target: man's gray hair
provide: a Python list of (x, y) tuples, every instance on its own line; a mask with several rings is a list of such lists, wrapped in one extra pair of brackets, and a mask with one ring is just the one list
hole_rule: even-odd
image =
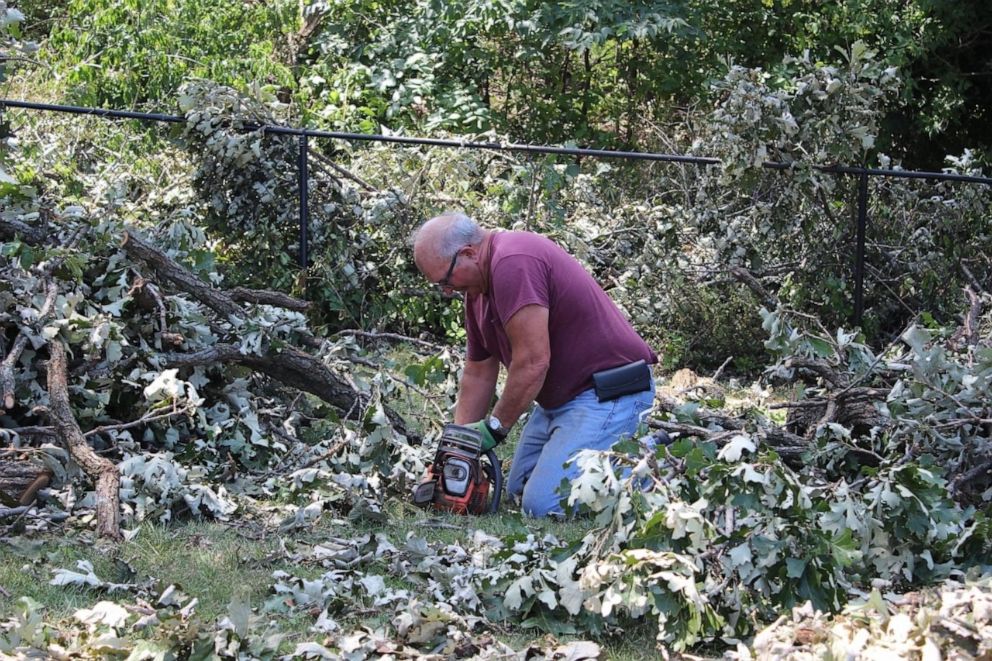
[[(440, 239), (433, 249), (439, 258), (450, 258), (459, 250), (467, 245), (473, 245), (482, 241), (484, 237), (482, 228), (472, 219), (464, 213), (456, 211), (446, 211), (435, 218), (450, 218), (452, 221), (441, 235)], [(411, 242), (415, 242), (421, 228), (418, 228), (413, 234)]]

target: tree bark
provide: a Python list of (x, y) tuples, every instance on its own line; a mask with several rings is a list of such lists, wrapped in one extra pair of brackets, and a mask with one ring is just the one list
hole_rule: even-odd
[(310, 306), (310, 302), (294, 298), (281, 292), (265, 290), (257, 290), (241, 287), (236, 287), (228, 291), (231, 299), (235, 301), (270, 305), (296, 311), (306, 311)]
[(48, 343), (50, 358), (48, 369), (48, 385), (50, 401), (49, 412), (57, 432), (73, 458), (95, 483), (96, 495), (97, 535), (116, 540), (121, 540), (119, 498), (120, 476), (117, 466), (108, 460), (98, 456), (88, 444), (73, 415), (69, 401), (67, 381), (67, 362), (65, 349), (57, 338)]

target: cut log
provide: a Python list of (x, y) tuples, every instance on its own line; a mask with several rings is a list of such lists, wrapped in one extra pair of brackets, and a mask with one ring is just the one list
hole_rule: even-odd
[[(874, 427), (883, 427), (890, 421), (878, 411), (871, 400), (859, 399), (857, 400), (839, 400), (828, 422), (835, 422), (851, 430), (853, 436), (858, 437), (865, 435)], [(801, 402), (802, 405), (790, 407), (786, 420), (786, 430), (799, 436), (804, 436), (822, 422), (827, 412), (828, 402), (822, 399)]]
[(73, 415), (68, 396), (66, 351), (58, 339), (54, 339), (48, 343), (50, 355), (48, 370), (48, 385), (50, 402), (49, 413), (58, 434), (73, 458), (95, 483), (96, 497), (97, 532), (99, 536), (117, 540), (121, 539), (119, 498), (120, 476), (117, 466), (108, 460), (98, 456), (88, 444)]
[(29, 461), (5, 460), (0, 460), (0, 503), (9, 507), (23, 506), (31, 504), (36, 498), (38, 491), (48, 486), (52, 474), (50, 470)]

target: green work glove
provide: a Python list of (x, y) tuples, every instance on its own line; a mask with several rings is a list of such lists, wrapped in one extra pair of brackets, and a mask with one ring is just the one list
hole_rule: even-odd
[(480, 432), (481, 442), (481, 449), (485, 452), (491, 450), (505, 439), (505, 435), (501, 434), (497, 430), (491, 429), (485, 420), (482, 420), (466, 425)]

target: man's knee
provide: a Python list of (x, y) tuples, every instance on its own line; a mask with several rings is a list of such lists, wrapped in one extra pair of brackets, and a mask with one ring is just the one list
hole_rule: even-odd
[(563, 510), (560, 504), (561, 497), (555, 488), (548, 489), (546, 485), (535, 484), (530, 480), (523, 490), (521, 501), (521, 509), (524, 514), (534, 517), (542, 517), (550, 515), (563, 515)]

